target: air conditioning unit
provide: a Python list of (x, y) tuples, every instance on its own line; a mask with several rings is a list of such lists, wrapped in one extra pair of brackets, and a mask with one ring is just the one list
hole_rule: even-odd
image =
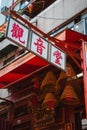
[(1, 13), (6, 16), (8, 15), (8, 11), (9, 11), (8, 7), (4, 6), (1, 10)]

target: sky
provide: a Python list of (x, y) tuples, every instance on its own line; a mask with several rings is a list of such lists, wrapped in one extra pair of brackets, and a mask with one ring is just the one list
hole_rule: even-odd
[(0, 8), (1, 6), (1, 0), (0, 1)]

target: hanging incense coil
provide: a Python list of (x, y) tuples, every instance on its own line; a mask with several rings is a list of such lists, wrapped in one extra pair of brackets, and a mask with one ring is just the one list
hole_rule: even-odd
[(46, 75), (42, 82), (41, 87), (40, 86), (41, 90), (48, 90), (46, 92), (53, 90), (54, 92), (54, 88), (56, 84), (57, 79), (56, 78), (53, 72), (51, 71), (49, 71)]
[(64, 90), (60, 98), (60, 102), (67, 105), (77, 105), (79, 103), (79, 99), (76, 93), (73, 88), (69, 83), (68, 85), (66, 85)]
[(65, 71), (61, 71), (55, 86), (55, 94), (58, 94), (58, 96), (60, 92), (61, 93), (60, 91), (63, 91), (64, 88), (67, 80), (67, 76)]
[(81, 96), (79, 94), (81, 90), (80, 83), (79, 84), (79, 79), (78, 79), (74, 70), (71, 64), (68, 63), (66, 67), (66, 71), (67, 79), (67, 83), (70, 83), (73, 87), (74, 91), (79, 95), (77, 96)]
[(57, 103), (57, 100), (53, 93), (47, 93), (44, 100), (42, 104), (43, 105), (48, 109), (54, 109)]
[(76, 74), (71, 64), (67, 63), (66, 68), (66, 73), (67, 77), (72, 77), (76, 75)]
[[(61, 71), (61, 72), (56, 83), (55, 89), (56, 93), (59, 93), (60, 90), (61, 88), (61, 91), (63, 91), (65, 87), (65, 85), (69, 81), (69, 82), (72, 81), (72, 78), (73, 76), (76, 76), (74, 69), (72, 67), (68, 62), (66, 66), (66, 71)], [(76, 81), (75, 81), (76, 84)], [(69, 80), (70, 80), (70, 81)]]

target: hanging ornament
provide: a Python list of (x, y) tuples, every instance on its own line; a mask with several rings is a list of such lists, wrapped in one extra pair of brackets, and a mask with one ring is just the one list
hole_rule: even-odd
[(32, 81), (34, 84), (34, 88), (39, 89), (40, 85), (39, 84), (39, 80), (36, 76), (35, 79), (34, 77)]

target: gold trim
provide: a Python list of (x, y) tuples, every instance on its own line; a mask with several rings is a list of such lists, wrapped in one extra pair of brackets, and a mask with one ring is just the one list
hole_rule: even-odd
[(65, 130), (72, 130), (72, 123), (66, 123), (65, 126)]

